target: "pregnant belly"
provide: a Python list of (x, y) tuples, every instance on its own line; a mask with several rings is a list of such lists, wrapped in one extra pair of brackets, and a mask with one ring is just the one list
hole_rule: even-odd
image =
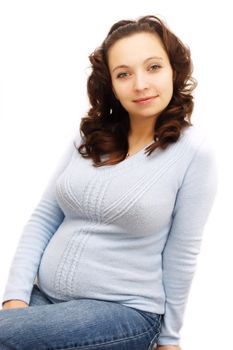
[(76, 228), (73, 224), (64, 222), (59, 228), (50, 241), (45, 250), (42, 257), (38, 273), (38, 281), (41, 289), (50, 296), (60, 300), (69, 300), (77, 296), (78, 287), (77, 276), (79, 271), (81, 258), (85, 250), (88, 241), (91, 236), (91, 231), (84, 227), (86, 226), (78, 224)]
[[(89, 298), (109, 300), (120, 300), (125, 302), (134, 298), (138, 298), (138, 295), (147, 295), (149, 290), (155, 290), (155, 285), (161, 282), (161, 269), (155, 270), (155, 266), (161, 266), (160, 260), (161, 255), (155, 252), (157, 244), (145, 237), (135, 239), (127, 238), (120, 232), (110, 233), (108, 228), (101, 225), (85, 225), (85, 223), (74, 225), (64, 223), (59, 228), (50, 241), (42, 257), (38, 273), (38, 282), (41, 289), (49, 296), (57, 300), (69, 300), (81, 298)], [(145, 248), (145, 254), (141, 253)]]

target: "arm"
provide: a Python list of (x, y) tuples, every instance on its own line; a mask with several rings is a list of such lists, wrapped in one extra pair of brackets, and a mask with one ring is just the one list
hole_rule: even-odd
[(11, 266), (5, 291), (3, 298), (4, 303), (3, 308), (7, 308), (25, 306), (29, 305), (31, 293), (42, 255), (46, 247), (52, 236), (64, 219), (64, 215), (57, 202), (55, 193), (56, 191), (56, 180), (68, 164), (76, 150), (72, 142), (63, 156), (55, 172), (43, 194), (41, 199), (24, 228), (17, 247)]
[(212, 206), (216, 192), (217, 185), (216, 168), (215, 161), (212, 152), (204, 141), (196, 152), (187, 170), (181, 186), (178, 192), (174, 209), (172, 224), (163, 253), (163, 279), (166, 298), (164, 319), (163, 319), (158, 349), (165, 350), (170, 350), (170, 348), (161, 345), (179, 345), (179, 333), (182, 326), (182, 322), (188, 295), (195, 269), (197, 256), (199, 252), (200, 248), (203, 230)]

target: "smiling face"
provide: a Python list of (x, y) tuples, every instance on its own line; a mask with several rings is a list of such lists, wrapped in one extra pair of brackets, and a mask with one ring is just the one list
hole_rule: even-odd
[(143, 118), (156, 118), (166, 107), (170, 102), (173, 92), (173, 75), (172, 68), (170, 64), (168, 56), (159, 38), (156, 34), (145, 32), (140, 32), (118, 40), (110, 48), (108, 52), (108, 63), (112, 81), (113, 90), (116, 97), (129, 114), (130, 119), (140, 120)]

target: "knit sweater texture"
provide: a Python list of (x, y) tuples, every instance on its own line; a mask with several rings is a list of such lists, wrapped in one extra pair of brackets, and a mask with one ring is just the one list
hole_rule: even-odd
[[(19, 299), (29, 303), (33, 285), (36, 281), (43, 292), (56, 301), (64, 301), (81, 298), (90, 298), (115, 302), (137, 309), (160, 314), (164, 314), (159, 344), (178, 344), (186, 305), (191, 284), (194, 274), (204, 227), (213, 204), (217, 186), (217, 177), (215, 155), (203, 131), (196, 127), (191, 126), (183, 130), (177, 142), (169, 145), (166, 150), (156, 149), (149, 157), (145, 153), (145, 148), (116, 165), (97, 167), (93, 167), (91, 159), (84, 159), (75, 148), (73, 141), (62, 159), (23, 231), (12, 263), (4, 295), (4, 300)], [(75, 139), (76, 146), (80, 144), (82, 138), (78, 135)]]

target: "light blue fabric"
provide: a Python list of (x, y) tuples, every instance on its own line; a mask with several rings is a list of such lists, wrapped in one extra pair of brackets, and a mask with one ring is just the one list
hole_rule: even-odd
[[(213, 203), (217, 187), (216, 165), (214, 153), (203, 132), (196, 127), (192, 126), (185, 129), (177, 142), (171, 145), (165, 150), (158, 149), (149, 156), (144, 155), (144, 149), (114, 166), (92, 167), (92, 160), (82, 158), (75, 148), (73, 143), (56, 171), (24, 230), (14, 258), (3, 300), (18, 299), (29, 302), (35, 276), (42, 291), (55, 300), (65, 301), (81, 298), (86, 298), (118, 302), (123, 305), (141, 310), (164, 315), (159, 344), (178, 344), (186, 302), (194, 273), (201, 242), (203, 230)], [(80, 143), (80, 136), (75, 142)]]

